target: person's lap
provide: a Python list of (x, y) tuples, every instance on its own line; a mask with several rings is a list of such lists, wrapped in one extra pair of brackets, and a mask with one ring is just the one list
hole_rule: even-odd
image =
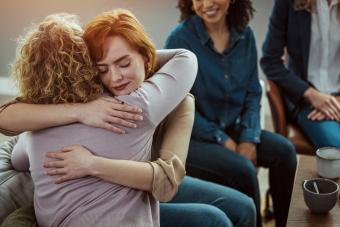
[(211, 205), (206, 204), (190, 203), (161, 203), (160, 206), (160, 227), (174, 227), (172, 226), (180, 227), (188, 227), (192, 226), (203, 227), (228, 227), (234, 226), (225, 213), (216, 207)]
[(251, 197), (255, 203), (258, 223), (257, 226), (260, 226), (261, 221), (259, 195), (259, 187), (257, 179), (255, 166), (247, 159), (238, 153), (229, 150), (218, 144), (209, 143), (193, 140), (191, 140), (190, 143), (188, 156), (186, 164), (187, 174), (191, 176), (200, 178), (209, 181), (233, 188)]
[[(195, 223), (200, 220), (202, 220), (201, 225), (197, 226), (206, 226), (210, 222), (203, 221), (206, 219), (205, 215), (196, 215), (196, 211), (201, 210), (207, 210), (208, 214), (214, 212), (214, 219), (224, 220), (224, 223), (227, 223), (226, 218), (235, 226), (255, 226), (255, 207), (251, 198), (233, 189), (220, 185), (194, 178), (186, 176), (180, 186), (178, 192), (170, 202), (166, 203), (161, 203), (161, 226), (181, 226), (182, 220), (183, 218), (187, 223), (189, 218)], [(192, 207), (192, 213), (189, 212), (181, 213), (180, 209), (186, 209), (190, 210)], [(167, 213), (167, 209), (171, 211)]]
[(312, 110), (310, 106), (304, 106), (299, 112), (296, 119), (298, 124), (303, 132), (316, 148), (325, 147), (327, 146), (340, 147), (340, 123), (335, 121), (330, 120), (316, 121), (309, 120), (307, 117)]
[[(260, 218), (259, 189), (255, 166), (247, 159), (235, 152), (229, 150), (220, 145), (193, 140), (191, 140), (187, 162), (187, 171), (189, 175), (225, 185), (236, 189), (248, 195), (253, 198), (257, 208), (257, 217)], [(296, 156), (294, 146), (285, 138), (272, 132), (262, 131), (261, 136), (261, 142), (257, 147), (258, 165), (270, 168), (270, 186), (274, 192), (276, 204), (285, 203), (289, 205), (290, 191), (293, 183), (296, 164)], [(282, 191), (284, 193), (282, 198), (289, 201), (285, 202), (276, 195)], [(283, 177), (282, 181), (278, 176)], [(287, 205), (282, 206), (286, 209)]]

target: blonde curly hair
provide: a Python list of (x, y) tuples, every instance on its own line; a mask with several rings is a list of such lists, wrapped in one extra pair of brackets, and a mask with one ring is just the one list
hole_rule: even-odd
[(40, 104), (55, 104), (64, 103), (87, 102), (92, 100), (99, 96), (104, 91), (97, 70), (92, 62), (86, 45), (82, 37), (83, 33), (75, 15), (63, 13), (48, 16), (43, 21), (28, 32), (25, 37), (20, 39), (17, 53), (15, 61), (12, 67), (12, 74), (18, 85), (21, 94), (18, 100), (29, 103)]

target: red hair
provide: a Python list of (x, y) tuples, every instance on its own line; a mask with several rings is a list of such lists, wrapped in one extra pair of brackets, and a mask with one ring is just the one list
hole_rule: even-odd
[(108, 12), (101, 13), (88, 23), (85, 27), (85, 31), (83, 36), (86, 43), (89, 49), (90, 54), (93, 61), (96, 62), (100, 61), (103, 57), (103, 49), (104, 43), (108, 37), (113, 36), (119, 36), (123, 38), (128, 42), (130, 46), (142, 55), (145, 60), (145, 67), (146, 77), (148, 77), (155, 71), (156, 65), (156, 50), (152, 42), (141, 23), (137, 19), (130, 11), (122, 9), (117, 9), (112, 11)]

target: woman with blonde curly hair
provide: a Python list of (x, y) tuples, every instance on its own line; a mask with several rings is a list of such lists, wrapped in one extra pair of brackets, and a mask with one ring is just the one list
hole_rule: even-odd
[(78, 24), (74, 15), (64, 14), (47, 16), (41, 24), (35, 29), (30, 32), (21, 40), (18, 48), (20, 51), (12, 68), (12, 73), (18, 84), (20, 95), (19, 100), (26, 103), (39, 104), (51, 104), (87, 102), (94, 100), (104, 91), (96, 69), (89, 55), (86, 44), (82, 38), (82, 31)]
[[(151, 42), (143, 49), (145, 40), (149, 40), (143, 28), (131, 13), (123, 10), (118, 10), (112, 13), (117, 21), (124, 21), (119, 15), (127, 16), (131, 26), (124, 30), (124, 34), (131, 34), (134, 39), (129, 40), (123, 35), (112, 34), (102, 42), (101, 50), (104, 50), (101, 60), (95, 62), (100, 74), (97, 74), (82, 37), (82, 31), (71, 15), (63, 14), (49, 16), (24, 39), (13, 69), (18, 80), (21, 93), (19, 100), (26, 103), (49, 104), (66, 104), (92, 101), (102, 94), (101, 80), (107, 91), (111, 92), (122, 102), (141, 107), (143, 118), (137, 129), (125, 128), (125, 135), (116, 134), (104, 129), (89, 127), (83, 124), (75, 123), (21, 134), (12, 154), (12, 163), (15, 168), (25, 170), (28, 163), (35, 188), (34, 197), (34, 206), (39, 226), (112, 226), (113, 222), (115, 226), (159, 226), (158, 202), (153, 187), (154, 174), (160, 168), (156, 164), (150, 163), (151, 155), (152, 136), (157, 126), (184, 98), (193, 84), (196, 74), (196, 57), (191, 53), (184, 50), (158, 51), (158, 61), (161, 66), (154, 75), (156, 64), (156, 52)], [(54, 176), (67, 172), (67, 168), (55, 168), (46, 172), (44, 166), (60, 167), (60, 161), (68, 153), (74, 155), (81, 153), (83, 158), (79, 167), (88, 170), (68, 181)], [(61, 153), (49, 153), (49, 158), (44, 157), (46, 152), (60, 150), (60, 146), (64, 146)], [(182, 166), (181, 176), (173, 176), (174, 180), (183, 178), (184, 170)], [(170, 162), (180, 165), (175, 156)], [(175, 86), (177, 90), (175, 95), (171, 91)], [(112, 173), (107, 175), (108, 170)]]
[[(59, 175), (55, 180), (58, 184), (91, 175), (113, 183), (151, 192), (154, 197), (161, 201), (167, 201), (173, 198), (170, 203), (162, 203), (160, 207), (160, 216), (161, 226), (253, 226), (255, 221), (255, 208), (250, 198), (232, 189), (188, 177), (183, 177), (185, 172), (184, 166), (193, 120), (193, 102), (187, 97), (167, 118), (154, 136), (153, 155), (156, 161), (150, 162), (153, 172), (151, 188), (140, 183), (139, 177), (151, 166), (138, 163), (141, 168), (138, 172), (132, 167), (117, 170), (117, 161), (95, 156), (81, 146), (74, 146), (66, 152), (50, 152), (46, 155), (52, 158), (44, 164), (49, 175)], [(122, 49), (118, 48), (110, 54), (106, 52), (115, 44), (124, 47), (123, 39), (142, 55), (145, 62), (144, 68), (139, 68), (140, 72), (145, 71), (145, 77), (150, 77), (155, 71), (156, 56), (153, 45), (142, 27), (132, 14), (124, 10), (117, 10), (101, 14), (90, 22), (86, 28), (84, 37), (90, 50), (90, 53), (100, 72), (103, 83), (107, 85), (107, 90), (117, 94), (129, 92), (137, 86), (130, 83), (131, 75), (131, 69), (135, 64), (135, 58), (123, 54), (123, 59), (115, 64), (101, 64), (106, 55), (111, 57), (114, 52), (120, 56)], [(60, 110), (68, 111), (67, 107), (59, 105), (57, 109), (50, 105), (35, 105), (19, 103), (6, 108), (2, 114), (4, 120), (9, 119), (9, 115), (17, 115), (11, 121), (23, 123), (14, 130), (42, 129), (47, 127), (66, 124), (70, 119), (55, 123), (52, 117), (59, 118)], [(129, 81), (128, 85), (120, 84), (118, 88), (114, 85), (115, 71), (126, 77), (124, 81)], [(23, 112), (25, 106), (25, 113), (38, 113), (39, 119), (30, 114), (23, 121), (18, 116), (18, 112)], [(236, 204), (238, 208), (243, 210), (242, 215), (235, 214), (229, 207), (229, 203)], [(97, 110), (95, 105), (91, 104), (87, 115), (96, 115), (102, 110)], [(158, 64), (163, 64), (166, 59), (162, 53), (158, 52)], [(128, 174), (117, 178), (117, 173), (121, 176), (125, 172), (133, 174), (134, 179)], [(117, 218), (114, 225), (123, 225)], [(126, 213), (124, 219), (130, 218), (132, 214)], [(134, 220), (140, 217), (133, 212)], [(76, 105), (78, 109), (87, 104)], [(107, 46), (113, 38), (116, 41)], [(193, 197), (192, 194), (205, 196)], [(157, 85), (150, 80), (152, 86)], [(118, 82), (122, 79), (118, 75)], [(145, 225), (141, 221), (138, 225)], [(94, 126), (105, 128), (95, 124)], [(87, 164), (92, 161), (92, 165)]]

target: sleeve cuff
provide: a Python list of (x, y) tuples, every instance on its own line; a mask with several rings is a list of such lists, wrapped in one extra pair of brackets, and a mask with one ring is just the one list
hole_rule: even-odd
[(215, 142), (221, 145), (224, 145), (228, 138), (227, 134), (222, 131), (218, 130), (218, 132), (217, 130), (214, 136)]
[(257, 144), (261, 142), (260, 139), (260, 137), (261, 131), (257, 132), (252, 129), (246, 129), (244, 130), (243, 130), (239, 138), (239, 141), (242, 142), (252, 142)]
[(171, 200), (178, 190), (178, 187), (182, 181), (186, 173), (184, 165), (180, 159), (175, 155), (167, 160), (163, 160), (160, 158), (153, 162), (147, 162), (152, 166), (153, 170), (152, 195), (157, 199), (162, 202), (166, 202)]

